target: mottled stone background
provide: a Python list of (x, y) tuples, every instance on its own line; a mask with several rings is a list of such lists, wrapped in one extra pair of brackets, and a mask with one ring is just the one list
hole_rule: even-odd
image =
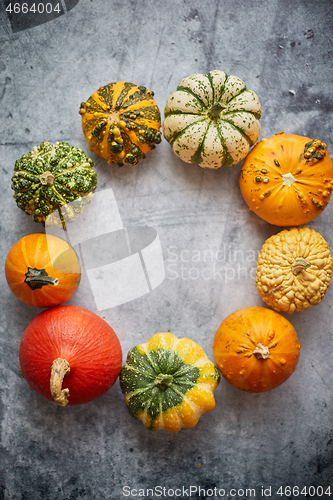
[[(70, 11), (70, 2), (61, 2), (66, 13), (49, 22), (20, 31), (12, 29), (2, 2), (0, 6), (0, 85), (1, 257), (3, 264), (10, 247), (24, 235), (43, 229), (17, 208), (12, 196), (11, 177), (15, 160), (43, 140), (65, 140), (83, 149), (95, 162), (100, 188), (112, 187), (125, 225), (150, 225), (158, 230), (165, 258), (166, 280), (152, 293), (127, 304), (100, 313), (119, 335), (125, 356), (132, 346), (147, 340), (154, 332), (171, 330), (178, 336), (189, 336), (202, 345), (212, 359), (212, 341), (219, 323), (236, 308), (263, 304), (255, 288), (253, 277), (256, 256), (266, 238), (280, 231), (249, 212), (238, 189), (239, 166), (212, 172), (178, 161), (165, 140), (136, 167), (111, 166), (89, 151), (81, 130), (80, 102), (86, 100), (100, 85), (123, 79), (152, 89), (162, 113), (166, 99), (183, 77), (217, 68), (238, 76), (259, 95), (263, 109), (261, 137), (268, 137), (281, 130), (323, 140), (333, 152), (332, 127), (332, 45), (333, 3), (329, 0), (167, 0), (80, 0)], [(240, 392), (223, 379), (216, 392), (216, 410), (203, 416), (194, 430), (183, 430), (175, 435), (163, 432), (152, 433), (128, 414), (118, 383), (103, 397), (84, 406), (59, 408), (34, 393), (19, 375), (18, 351), (22, 332), (39, 310), (20, 303), (10, 292), (1, 272), (0, 371), (1, 406), (0, 499), (26, 500), (125, 499), (123, 486), (136, 488), (138, 494), (159, 485), (168, 489), (196, 486), (206, 489), (206, 494), (192, 494), (192, 498), (209, 498), (212, 488), (255, 488), (257, 498), (261, 498), (261, 487), (272, 487), (272, 498), (287, 498), (276, 495), (278, 486), (331, 486), (333, 492), (332, 389), (333, 385), (332, 286), (319, 306), (288, 317), (297, 330), (302, 344), (301, 358), (295, 373), (284, 385), (269, 393), (254, 395)], [(333, 202), (310, 226), (320, 232), (333, 248)], [(70, 303), (95, 310), (85, 280)], [(190, 262), (180, 258), (221, 249), (221, 262)], [(211, 279), (204, 279), (200, 273), (215, 266), (219, 272)], [(250, 493), (242, 490), (236, 498), (251, 498)], [(161, 498), (174, 498), (171, 491)]]

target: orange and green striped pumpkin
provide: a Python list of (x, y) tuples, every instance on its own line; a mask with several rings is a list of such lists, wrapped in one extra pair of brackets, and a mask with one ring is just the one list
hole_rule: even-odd
[(182, 428), (193, 428), (203, 413), (213, 410), (215, 406), (215, 402), (213, 393), (218, 385), (220, 378), (217, 368), (208, 358), (201, 346), (190, 339), (184, 338), (178, 339), (173, 333), (156, 333), (145, 343), (134, 347), (129, 351), (126, 362), (120, 373), (120, 384), (122, 392), (125, 396), (129, 411), (132, 416), (141, 420), (148, 429), (155, 430), (165, 430), (171, 432), (177, 432)]
[(90, 96), (86, 103), (82, 102), (79, 112), (82, 116), (82, 125), (84, 134), (89, 146), (90, 150), (96, 153), (110, 163), (127, 164), (137, 164), (138, 160), (145, 158), (146, 154), (155, 148), (155, 144), (161, 143), (161, 134), (160, 130), (161, 124), (160, 112), (153, 96), (153, 92), (141, 86), (122, 81), (103, 86)]
[(42, 233), (35, 233), (23, 237), (9, 250), (5, 263), (5, 275), (10, 289), (17, 298), (28, 305), (44, 308), (59, 305), (69, 300), (78, 288), (80, 280), (80, 264), (75, 251), (67, 242), (55, 236)]

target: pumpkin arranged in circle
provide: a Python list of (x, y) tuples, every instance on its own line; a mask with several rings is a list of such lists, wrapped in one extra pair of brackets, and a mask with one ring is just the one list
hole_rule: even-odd
[(230, 166), (239, 162), (246, 156), (250, 148), (258, 139), (260, 131), (261, 106), (257, 95), (252, 91), (247, 89), (245, 83), (239, 78), (219, 70), (214, 70), (204, 74), (194, 74), (180, 81), (176, 91), (168, 97), (164, 112), (163, 132), (164, 136), (171, 146), (174, 153), (185, 162), (197, 164), (204, 168), (217, 169), (223, 166)]
[(94, 313), (81, 307), (68, 305), (55, 307), (42, 312), (33, 319), (27, 327), (21, 340), (19, 354), (21, 372), (24, 378), (35, 391), (46, 399), (54, 402), (60, 406), (83, 404), (91, 401), (99, 397), (109, 390), (119, 376), (122, 362), (122, 354), (120, 342), (114, 331), (108, 323)]
[(89, 145), (89, 149), (108, 161), (108, 163), (129, 164), (135, 165), (140, 158), (145, 158), (146, 154), (155, 148), (155, 144), (161, 143), (160, 125), (161, 127), (160, 113), (151, 91), (145, 87), (122, 81), (101, 87), (89, 97), (86, 103), (82, 102), (79, 112), (82, 116), (82, 126), (85, 137)]
[(37, 233), (24, 236), (9, 250), (5, 263), (5, 273), (8, 285), (15, 296), (26, 304), (38, 307), (49, 307), (61, 304), (69, 300), (78, 288), (80, 281), (80, 264), (75, 251), (67, 242), (55, 236), (42, 233)]
[[(45, 141), (17, 160), (14, 167), (14, 174), (12, 178), (12, 188), (15, 192), (14, 197), (18, 206), (28, 214), (32, 214), (34, 221), (56, 225), (59, 218), (58, 213), (61, 209), (59, 226), (67, 227), (65, 222), (75, 221), (83, 209), (85, 204), (89, 201), (97, 185), (97, 175), (93, 168), (93, 162), (83, 151), (65, 142), (58, 142), (53, 145)], [(57, 212), (57, 217), (53, 220), (52, 215)]]
[(213, 349), (215, 361), (224, 378), (238, 389), (252, 393), (266, 392), (277, 387), (286, 381), (295, 370), (299, 360), (300, 348), (301, 348), (297, 334), (291, 323), (278, 313), (269, 309), (258, 307), (249, 307), (235, 311), (224, 320), (219, 327), (214, 338)]
[(326, 144), (317, 139), (313, 140), (307, 137), (286, 134), (281, 132), (268, 139), (262, 139), (251, 151), (245, 159), (240, 174), (239, 180), (241, 192), (249, 208), (265, 221), (278, 226), (297, 226), (305, 224), (317, 217), (326, 207), (331, 197), (333, 186), (333, 165), (328, 153)]
[(213, 394), (220, 380), (220, 376), (216, 367), (207, 357), (203, 349), (193, 341), (187, 338), (179, 339), (171, 333), (157, 333), (150, 338), (148, 342), (134, 347), (129, 351), (126, 362), (120, 373), (120, 383), (121, 389), (125, 396), (129, 411), (132, 416), (141, 420), (148, 429), (155, 430), (161, 429), (172, 432), (178, 432), (182, 427), (191, 428), (195, 426), (202, 414), (211, 410), (216, 406)]
[(288, 313), (305, 310), (321, 302), (330, 284), (333, 271), (333, 263), (328, 244), (320, 234), (312, 229), (304, 227), (284, 230), (266, 240), (257, 259), (257, 267), (255, 281), (258, 291), (264, 301), (271, 307), (277, 311), (282, 311)]

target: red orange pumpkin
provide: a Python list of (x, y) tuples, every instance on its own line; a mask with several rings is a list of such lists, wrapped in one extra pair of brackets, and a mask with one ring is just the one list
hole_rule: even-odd
[(101, 396), (113, 385), (120, 373), (122, 361), (122, 352), (120, 342), (114, 331), (108, 323), (94, 313), (78, 306), (66, 305), (45, 310), (32, 320), (26, 329), (21, 340), (19, 355), (21, 373), (30, 386), (39, 394), (48, 400), (56, 402), (59, 406), (75, 405), (89, 402)]

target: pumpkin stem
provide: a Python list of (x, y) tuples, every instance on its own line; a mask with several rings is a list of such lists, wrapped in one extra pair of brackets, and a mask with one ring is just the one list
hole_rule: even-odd
[(285, 174), (282, 175), (283, 181), (283, 186), (285, 185), (289, 187), (295, 182), (297, 182), (295, 178), (294, 177), (290, 171), (289, 173)]
[(226, 108), (219, 102), (215, 103), (210, 109), (207, 114), (209, 118), (214, 119), (216, 119), (220, 117), (221, 111), (222, 111)]
[(311, 265), (311, 263), (304, 258), (302, 257), (296, 257), (291, 266), (291, 269), (294, 275), (296, 276), (302, 271), (308, 269)]
[(259, 342), (253, 351), (254, 356), (255, 355), (257, 359), (266, 359), (269, 357), (270, 353), (268, 347), (260, 343)]
[(28, 267), (28, 272), (24, 274), (26, 277), (24, 281), (32, 290), (39, 289), (46, 285), (50, 285), (57, 286), (59, 283), (59, 278), (49, 277), (47, 272), (43, 269), (40, 269)]
[(109, 124), (114, 125), (118, 125), (119, 123), (120, 118), (120, 114), (118, 110), (111, 108), (107, 114), (107, 119)]
[(160, 389), (164, 390), (172, 385), (173, 381), (173, 376), (168, 374), (161, 374), (157, 376), (154, 381), (155, 386), (159, 387)]
[(64, 377), (70, 372), (70, 365), (64, 358), (58, 358), (54, 360), (51, 366), (50, 389), (52, 397), (56, 403), (60, 406), (66, 406), (68, 403), (69, 389), (61, 389)]
[(54, 176), (50, 171), (44, 171), (46, 172), (42, 173), (39, 177), (41, 184), (48, 186), (53, 186), (55, 177)]

